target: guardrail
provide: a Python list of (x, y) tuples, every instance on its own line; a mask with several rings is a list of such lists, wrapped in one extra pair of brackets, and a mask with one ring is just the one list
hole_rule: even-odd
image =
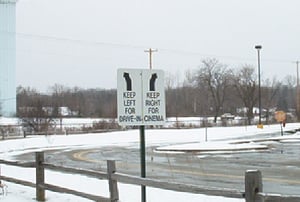
[[(235, 190), (236, 189), (215, 188), (211, 188), (194, 185), (174, 183), (162, 181), (154, 179), (144, 178), (118, 173), (116, 169), (115, 161), (111, 160), (107, 160), (107, 171), (104, 172), (100, 171), (94, 171), (60, 166), (46, 163), (44, 160), (44, 152), (36, 152), (36, 157), (35, 162), (31, 162), (25, 163), (0, 160), (0, 164), (8, 165), (27, 168), (36, 168), (36, 181), (35, 183), (0, 175), (0, 180), (2, 180), (31, 187), (36, 188), (36, 201), (45, 201), (46, 199), (45, 191), (47, 190), (55, 192), (66, 193), (86, 198), (91, 200), (105, 202), (115, 202), (119, 201), (118, 182), (121, 182), (127, 184), (137, 185), (175, 191), (192, 193), (226, 197), (235, 198), (245, 198), (246, 202), (272, 202), (276, 201), (285, 202), (293, 202), (300, 201), (300, 196), (287, 196), (276, 194), (263, 193), (263, 185), (261, 172), (257, 170), (249, 170), (245, 172), (245, 191)], [(109, 198), (85, 193), (70, 189), (46, 183), (45, 180), (45, 169), (82, 175), (96, 178), (102, 180), (106, 180), (108, 181), (110, 196)]]

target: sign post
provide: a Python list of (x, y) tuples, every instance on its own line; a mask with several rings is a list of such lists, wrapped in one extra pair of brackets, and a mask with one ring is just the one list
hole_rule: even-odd
[[(139, 129), (140, 129), (140, 166), (141, 176), (142, 178), (146, 178), (146, 156), (145, 133), (145, 126), (143, 125), (141, 125)], [(141, 188), (141, 200), (142, 202), (146, 202), (146, 187), (142, 185)]]
[(275, 119), (278, 120), (276, 121), (280, 123), (281, 129), (281, 136), (283, 136), (283, 130), (282, 126), (285, 127), (286, 119), (286, 113), (283, 111), (276, 111), (275, 114)]
[[(126, 126), (140, 126), (140, 147), (141, 169), (141, 177), (146, 178), (146, 154), (145, 147), (146, 149), (145, 132), (145, 126), (150, 125), (163, 125), (166, 119), (165, 104), (164, 77), (164, 73), (162, 70), (130, 69), (119, 69), (118, 72), (117, 96), (118, 102), (118, 124)], [(146, 202), (146, 186), (141, 186), (141, 201)]]

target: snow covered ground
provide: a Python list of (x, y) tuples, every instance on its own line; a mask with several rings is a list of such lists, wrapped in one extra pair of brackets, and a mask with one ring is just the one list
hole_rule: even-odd
[[(241, 144), (232, 144), (232, 139), (237, 138), (250, 137), (259, 134), (264, 134), (274, 132), (280, 132), (280, 125), (271, 125), (269, 126), (264, 126), (264, 129), (257, 129), (256, 126), (230, 127), (222, 127), (208, 128), (207, 133), (208, 142), (205, 142), (205, 129), (182, 129), (146, 130), (146, 146), (155, 146), (164, 149), (172, 149), (187, 150), (203, 148), (213, 150), (217, 149), (235, 150), (262, 146), (250, 140), (245, 141), (240, 139)], [(139, 147), (139, 130), (129, 130), (116, 132), (96, 134), (68, 135), (37, 136), (19, 139), (0, 141), (0, 159), (13, 160), (15, 156), (24, 153), (44, 150), (57, 149), (96, 148), (115, 145), (129, 147)], [(89, 193), (109, 197), (107, 181), (103, 181), (78, 175), (63, 174), (58, 172), (46, 171), (46, 183), (59, 185)], [(232, 202), (245, 200), (241, 199), (232, 199), (228, 198), (185, 193), (163, 190), (152, 188), (147, 188), (147, 201), (151, 202), (164, 201), (168, 202), (181, 201), (187, 201), (192, 202), (201, 201)], [(0, 195), (0, 201), (6, 202), (10, 201), (14, 202), (19, 201), (35, 201), (35, 190), (27, 187), (5, 182), (8, 186), (8, 193), (5, 195)], [(33, 169), (27, 169), (1, 165), (1, 173), (6, 176), (23, 179), (34, 182), (35, 180), (35, 173)], [(136, 186), (119, 183), (120, 198), (122, 202), (131, 202), (140, 201), (140, 187)], [(67, 194), (57, 193), (46, 191), (46, 197), (48, 202), (67, 201), (89, 201), (89, 200)], [(282, 136), (282, 141), (290, 141), (299, 140), (300, 134)], [(284, 129), (285, 131), (300, 128), (300, 123), (288, 124)]]

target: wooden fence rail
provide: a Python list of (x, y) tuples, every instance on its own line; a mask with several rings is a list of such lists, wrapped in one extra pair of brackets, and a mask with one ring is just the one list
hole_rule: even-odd
[(214, 187), (213, 188), (203, 187), (198, 185), (184, 184), (169, 182), (162, 181), (154, 179), (142, 178), (119, 173), (116, 173), (112, 175), (112, 179), (127, 184), (141, 185), (151, 187), (175, 191), (202, 194), (216, 196), (221, 196), (233, 198), (244, 198), (244, 193), (241, 191), (233, 189), (218, 188)]
[[(29, 168), (36, 168), (36, 181), (35, 183), (0, 175), (0, 180), (2, 180), (31, 187), (36, 188), (36, 201), (45, 201), (46, 199), (45, 191), (48, 190), (55, 192), (71, 194), (89, 199), (94, 201), (105, 202), (115, 202), (119, 201), (118, 182), (129, 184), (175, 191), (201, 194), (234, 198), (245, 198), (245, 202), (296, 202), (300, 201), (300, 196), (287, 196), (276, 194), (263, 193), (262, 173), (257, 170), (249, 170), (245, 172), (245, 191), (221, 188), (211, 188), (194, 185), (167, 182), (153, 179), (137, 177), (120, 173), (117, 173), (115, 161), (107, 160), (107, 171), (105, 172), (86, 170), (75, 168), (66, 167), (49, 164), (44, 162), (44, 152), (36, 152), (36, 161), (27, 163), (0, 160), (0, 164), (3, 164), (13, 166)], [(45, 169), (74, 174), (78, 174), (108, 181), (110, 196), (109, 198), (90, 194), (46, 183), (44, 175)]]

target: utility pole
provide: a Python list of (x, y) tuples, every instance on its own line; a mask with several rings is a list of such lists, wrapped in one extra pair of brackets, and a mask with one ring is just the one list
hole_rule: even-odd
[(296, 92), (296, 112), (298, 122), (300, 119), (300, 96), (299, 81), (299, 61), (295, 61), (297, 69), (296, 68), (297, 73), (296, 71), (297, 78), (296, 76), (297, 81)]
[(152, 54), (153, 52), (157, 52), (158, 50), (157, 49), (153, 49), (149, 48), (150, 49), (143, 51), (149, 53), (149, 63), (150, 71), (152, 68)]

